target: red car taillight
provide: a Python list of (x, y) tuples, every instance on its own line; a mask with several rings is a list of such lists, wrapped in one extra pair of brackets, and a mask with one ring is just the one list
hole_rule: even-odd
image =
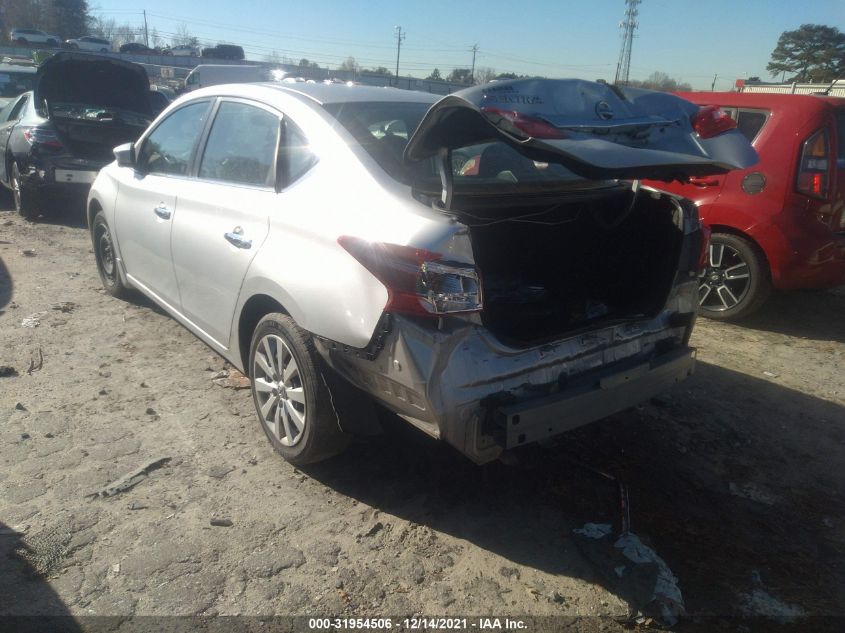
[(717, 106), (713, 105), (709, 105), (700, 108), (698, 112), (690, 117), (691, 123), (694, 130), (700, 138), (705, 139), (711, 138), (729, 130), (735, 129), (737, 125), (735, 120)]
[(697, 270), (701, 271), (705, 269), (708, 263), (709, 257), (709, 245), (712, 232), (709, 226), (701, 223), (700, 228), (702, 236)]
[(54, 149), (61, 149), (63, 145), (55, 131), (48, 127), (36, 126), (34, 127), (28, 127), (23, 129), (23, 135), (26, 141), (31, 145), (36, 145), (48, 147)]
[(796, 188), (799, 193), (819, 198), (826, 198), (828, 193), (829, 147), (828, 133), (823, 129), (815, 133), (804, 142), (798, 173)]
[(498, 116), (505, 119), (514, 127), (529, 136), (534, 138), (547, 139), (561, 139), (566, 138), (566, 135), (552, 125), (538, 118), (527, 116), (519, 112), (500, 109), (495, 107), (488, 106), (481, 108), (481, 111), (488, 115)]
[(384, 311), (435, 317), (456, 313), (474, 312), (482, 310), (481, 290), (476, 269), (472, 266), (451, 262), (444, 262), (441, 254), (413, 247), (371, 242), (356, 237), (342, 236), (337, 242), (388, 288), (388, 299)]

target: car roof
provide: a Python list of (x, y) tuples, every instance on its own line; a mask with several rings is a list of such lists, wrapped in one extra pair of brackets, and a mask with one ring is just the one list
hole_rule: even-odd
[(779, 108), (799, 109), (812, 111), (824, 109), (830, 106), (839, 107), (845, 107), (845, 98), (819, 95), (772, 93), (755, 92), (751, 93), (727, 92), (678, 92), (674, 94), (700, 105), (708, 104), (740, 107), (744, 106), (770, 109)]
[(270, 89), (300, 95), (316, 102), (321, 105), (336, 103), (359, 102), (413, 102), (434, 104), (441, 96), (422, 92), (389, 87), (379, 87), (341, 84), (307, 83), (287, 83), (273, 82), (260, 84)]
[(193, 97), (226, 96), (242, 96), (252, 98), (264, 98), (272, 101), (280, 93), (317, 105), (324, 105), (336, 103), (367, 102), (386, 102), (405, 103), (412, 102), (428, 104), (434, 104), (441, 96), (423, 92), (386, 87), (378, 87), (342, 84), (265, 82), (248, 82), (250, 83), (221, 84), (195, 90), (188, 93)]

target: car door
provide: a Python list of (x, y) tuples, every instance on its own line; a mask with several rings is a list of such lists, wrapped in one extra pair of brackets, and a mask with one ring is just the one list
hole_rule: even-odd
[[(21, 117), (24, 108), (29, 98), (29, 93), (25, 93), (17, 99), (12, 101), (0, 111), (0, 156), (7, 156), (9, 140), (14, 127)], [(9, 184), (10, 176), (7, 169), (8, 165), (5, 159), (0, 162), (0, 178), (3, 182)]]
[(179, 309), (179, 295), (170, 249), (172, 224), (177, 212), (177, 195), (189, 181), (191, 168), (211, 105), (210, 99), (191, 102), (172, 112), (139, 142), (135, 168), (122, 168), (116, 202), (115, 231), (122, 259), (131, 282), (156, 296), (171, 307)]
[(269, 215), (280, 195), (276, 192), (276, 166), (281, 125), (281, 114), (258, 103), (245, 100), (224, 98), (219, 101), (196, 168), (196, 177), (180, 189), (177, 214), (174, 221), (172, 239), (173, 259), (184, 315), (222, 347), (227, 347), (234, 310), (242, 282), (248, 268), (268, 233)]

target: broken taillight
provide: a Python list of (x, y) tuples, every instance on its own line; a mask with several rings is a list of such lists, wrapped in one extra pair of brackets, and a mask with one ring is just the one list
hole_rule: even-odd
[(427, 316), (440, 316), (448, 314), (480, 311), (482, 307), (480, 284), (475, 267), (461, 263), (444, 261), (441, 254), (408, 246), (371, 242), (357, 237), (341, 236), (337, 242), (385, 285), (388, 291), (388, 299), (384, 311)]
[(481, 111), (488, 115), (488, 118), (492, 118), (490, 115), (501, 117), (517, 129), (530, 137), (542, 139), (561, 139), (566, 138), (565, 134), (552, 125), (538, 118), (525, 115), (517, 111), (505, 110), (491, 106), (481, 107)]
[(815, 133), (806, 140), (803, 146), (796, 188), (801, 193), (818, 198), (826, 198), (828, 191), (829, 143), (827, 131), (823, 129)]
[(23, 129), (23, 135), (25, 139), (30, 145), (48, 147), (54, 149), (61, 149), (63, 145), (56, 132), (52, 128), (41, 126), (34, 126), (32, 127), (27, 127)]
[(690, 118), (693, 129), (700, 138), (704, 139), (708, 139), (735, 128), (737, 126), (736, 122), (732, 117), (715, 105), (710, 105), (699, 108), (699, 111)]

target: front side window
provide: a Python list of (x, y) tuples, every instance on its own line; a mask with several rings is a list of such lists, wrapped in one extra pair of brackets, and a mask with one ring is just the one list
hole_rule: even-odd
[(169, 175), (187, 175), (194, 149), (204, 126), (208, 111), (208, 102), (204, 101), (190, 104), (175, 111), (160, 123), (145, 140), (140, 152), (138, 164), (142, 172)]
[(199, 178), (256, 186), (273, 186), (275, 179), (275, 164), (280, 126), (280, 120), (278, 116), (264, 109), (243, 103), (224, 101), (219, 108), (213, 122), (198, 173)]

